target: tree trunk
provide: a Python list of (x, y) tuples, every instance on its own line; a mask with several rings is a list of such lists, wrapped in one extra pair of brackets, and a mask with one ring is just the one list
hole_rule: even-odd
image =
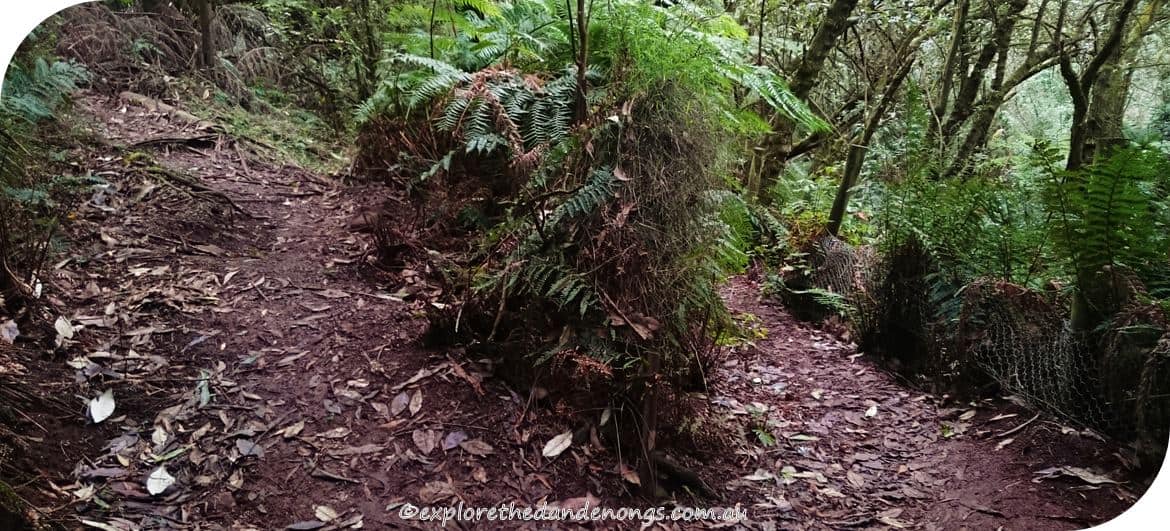
[[(840, 37), (848, 28), (850, 16), (859, 0), (834, 0), (826, 12), (790, 84), (790, 89), (797, 98), (805, 100), (817, 82), (827, 59)], [(787, 119), (773, 119), (773, 133), (765, 139), (762, 156), (764, 160), (760, 172), (760, 182), (757, 198), (761, 204), (767, 205), (771, 203), (770, 191), (774, 186), (787, 160), (794, 132), (794, 125)]]
[(999, 20), (989, 40), (985, 42), (969, 73), (960, 85), (953, 108), (945, 123), (941, 128), (941, 133), (944, 138), (953, 137), (969, 118), (979, 110), (976, 101), (983, 86), (985, 77), (990, 68), (992, 61), (996, 61), (992, 91), (1000, 90), (1003, 82), (1007, 64), (1009, 47), (1017, 19), (1028, 4), (1028, 0), (1011, 0), (1007, 11)]
[[(1137, 0), (1125, 0), (1115, 10), (1112, 24), (1103, 43), (1099, 46), (1097, 52), (1079, 75), (1073, 69), (1067, 49), (1061, 51), (1060, 70), (1074, 104), (1074, 111), (1070, 129), (1069, 152), (1066, 170), (1076, 170), (1091, 162), (1096, 150), (1092, 143), (1097, 139), (1092, 135), (1100, 135), (1105, 131), (1104, 122), (1109, 120), (1101, 116), (1096, 116), (1094, 124), (1089, 122), (1091, 102), (1096, 98), (1098, 90), (1110, 92), (1101, 82), (1106, 73), (1116, 68), (1124, 42), (1129, 21), (1136, 6)], [(1116, 94), (1099, 95), (1107, 101), (1116, 98)], [(1128, 45), (1136, 46), (1139, 42), (1133, 42)]]
[(941, 75), (941, 86), (938, 92), (937, 100), (933, 108), (933, 119), (929, 126), (929, 137), (933, 138), (938, 135), (942, 119), (946, 114), (950, 105), (950, 97), (957, 70), (957, 65), (965, 37), (964, 31), (969, 11), (969, 0), (962, 0), (956, 9), (952, 25), (952, 37)]
[[(373, 94), (378, 77), (377, 68), (381, 50), (376, 41), (376, 37), (372, 22), (372, 15), (369, 0), (355, 0), (355, 13), (358, 18), (356, 26), (360, 27), (361, 35), (361, 63), (357, 77), (358, 87), (358, 95), (361, 100), (369, 99)], [(433, 32), (432, 35), (432, 58), (434, 54), (433, 47)], [(434, 12), (432, 4), (432, 18)], [(433, 17), (431, 22), (433, 26)]]
[[(851, 190), (859, 178), (871, 140), (881, 124), (887, 109), (891, 104), (915, 61), (912, 55), (906, 58), (904, 62), (887, 82), (879, 100), (869, 114), (864, 128), (860, 135), (850, 146), (843, 175), (831, 209), (826, 229), (832, 236), (837, 236), (844, 219)], [(909, 53), (918, 48), (921, 38), (914, 38), (902, 50)]]
[(212, 0), (195, 0), (201, 39), (200, 54), (200, 65), (207, 70), (213, 68), (215, 55), (214, 51), (211, 26), (212, 20)]
[(576, 61), (577, 65), (577, 86), (575, 100), (575, 120), (578, 124), (587, 118), (587, 91), (588, 43), (588, 30), (589, 22), (586, 10), (586, 0), (577, 0), (577, 34), (578, 40)]
[(868, 148), (868, 143), (857, 142), (850, 146), (846, 162), (846, 166), (832, 205), (826, 230), (830, 235), (838, 236), (845, 215), (852, 187), (857, 183)]
[[(1115, 10), (1112, 24), (1104, 41), (1079, 75), (1074, 70), (1067, 50), (1061, 50), (1060, 71), (1070, 94), (1074, 107), (1069, 136), (1069, 152), (1065, 169), (1069, 171), (1076, 171), (1093, 162), (1093, 156), (1099, 152), (1094, 144), (1099, 136), (1104, 134), (1109, 129), (1103, 116), (1097, 116), (1094, 122), (1090, 123), (1091, 104), (1100, 101), (1107, 107), (1115, 103), (1117, 86), (1107, 88), (1101, 81), (1114, 75), (1112, 71), (1116, 68), (1125, 40), (1127, 25), (1136, 6), (1136, 0), (1125, 0)], [(1070, 315), (1071, 326), (1078, 331), (1085, 332), (1093, 329), (1109, 317), (1109, 291), (1102, 291), (1098, 277), (1099, 273), (1114, 274), (1111, 272), (1086, 271), (1081, 263), (1077, 265), (1076, 289)], [(1130, 42), (1128, 46), (1136, 46), (1139, 42)], [(1102, 96), (1099, 91), (1110, 93)]]
[(1084, 139), (1086, 146), (1084, 156), (1090, 160), (1098, 154), (1106, 154), (1113, 148), (1124, 145), (1123, 121), (1133, 70), (1127, 67), (1136, 59), (1144, 37), (1159, 15), (1164, 0), (1151, 0), (1143, 6), (1142, 12), (1132, 17), (1131, 24), (1121, 45), (1113, 49), (1102, 64), (1099, 77), (1093, 90), (1085, 118)]

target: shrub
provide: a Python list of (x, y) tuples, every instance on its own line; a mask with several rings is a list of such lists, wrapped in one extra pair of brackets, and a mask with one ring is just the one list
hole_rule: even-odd
[[(590, 390), (589, 400), (602, 400), (634, 435), (621, 440), (642, 442), (644, 483), (653, 493), (658, 401), (670, 391), (700, 386), (716, 352), (716, 341), (730, 323), (716, 288), (729, 268), (741, 268), (750, 207), (721, 190), (741, 144), (734, 140), (759, 132), (760, 119), (748, 119), (745, 107), (760, 99), (811, 129), (823, 125), (793, 97), (775, 74), (744, 61), (744, 31), (725, 17), (711, 18), (690, 10), (661, 9), (645, 3), (624, 1), (595, 6), (591, 17), (587, 115), (575, 115), (578, 74), (560, 36), (546, 45), (561, 65), (548, 60), (528, 64), (535, 71), (523, 72), (505, 62), (468, 71), (445, 60), (402, 53), (394, 57), (395, 70), (362, 110), (362, 115), (434, 115), (433, 129), (453, 139), (453, 147), (414, 182), (429, 200), (447, 203), (428, 210), (458, 213), (475, 196), (480, 214), (479, 249), (463, 263), (473, 288), (463, 293), (462, 305), (434, 318), (438, 327), (464, 323), (462, 330), (491, 345), (506, 345), (514, 365), (548, 366), (576, 377), (576, 388)], [(560, 20), (558, 36), (569, 33), (566, 21)], [(737, 88), (750, 97), (737, 100)]]

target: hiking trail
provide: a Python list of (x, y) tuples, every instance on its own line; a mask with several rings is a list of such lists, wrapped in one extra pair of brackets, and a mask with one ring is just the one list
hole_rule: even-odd
[[(557, 502), (564, 505), (642, 506), (612, 452), (585, 442), (550, 460), (540, 454), (546, 442), (573, 426), (570, 412), (557, 410), (555, 396), (514, 387), (494, 376), (490, 360), (469, 359), (461, 348), (427, 349), (418, 341), (426, 327), (421, 293), (436, 290), (425, 270), (382, 271), (365, 265), (371, 237), (354, 231), (355, 220), (395, 196), (380, 184), (348, 184), (258, 156), (254, 146), (141, 106), (84, 93), (78, 111), (92, 117), (95, 136), (109, 143), (79, 162), (111, 185), (81, 207), (67, 259), (53, 272), (79, 331), (68, 357), (83, 385), (40, 382), (46, 393), (88, 399), (81, 390), (113, 390), (118, 408), (107, 421), (82, 427), (84, 410), (68, 418), (45, 411), (33, 414), (51, 436), (75, 441), (44, 466), (45, 490), (57, 506), (66, 492), (75, 497), (76, 517), (120, 529), (135, 525), (182, 528), (331, 529), (435, 526), (398, 518), (401, 504), (488, 506)], [(1117, 461), (1108, 445), (1086, 433), (1000, 400), (957, 405), (904, 384), (831, 333), (796, 321), (778, 305), (761, 299), (759, 286), (744, 275), (723, 287), (728, 306), (757, 337), (729, 348), (716, 373), (707, 375), (708, 425), (731, 448), (706, 445), (680, 452), (676, 459), (700, 474), (721, 500), (677, 499), (677, 505), (741, 506), (753, 528), (1072, 529), (1098, 523), (1118, 514), (1135, 496), (1124, 484), (1096, 483), (1078, 474)], [(147, 493), (147, 477), (161, 465), (175, 480), (160, 496)], [(775, 440), (758, 439), (758, 426), (771, 426)], [(700, 525), (663, 522), (666, 528)]]

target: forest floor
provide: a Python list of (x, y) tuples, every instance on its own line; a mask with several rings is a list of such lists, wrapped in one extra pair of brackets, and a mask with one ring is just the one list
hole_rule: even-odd
[[(488, 506), (533, 504), (643, 506), (613, 452), (584, 442), (551, 460), (541, 456), (544, 443), (574, 426), (574, 414), (559, 407), (554, 390), (519, 389), (493, 374), (490, 360), (469, 359), (461, 348), (425, 349), (419, 341), (426, 325), (423, 308), (437, 288), (424, 267), (386, 272), (365, 264), (371, 237), (354, 231), (363, 213), (395, 197), (379, 185), (349, 185), (259, 156), (254, 146), (118, 100), (85, 93), (77, 114), (91, 127), (95, 144), (74, 150), (78, 169), (104, 177), (111, 185), (80, 207), (68, 235), (72, 243), (52, 272), (51, 294), (76, 331), (55, 360), (23, 352), (15, 369), (29, 397), (15, 422), (29, 433), (25, 469), (37, 472), (19, 482), (17, 493), (39, 508), (33, 518), (110, 529), (157, 527), (292, 529), (436, 527), (399, 518), (402, 504)], [(956, 404), (905, 385), (826, 331), (796, 321), (780, 307), (761, 299), (758, 285), (740, 276), (725, 286), (726, 300), (756, 339), (728, 348), (717, 373), (708, 375), (706, 430), (721, 430), (724, 443), (679, 450), (678, 460), (703, 476), (718, 499), (677, 499), (678, 506), (742, 506), (754, 528), (1075, 529), (1108, 520), (1132, 504), (1141, 487), (1100, 471), (1122, 469), (1111, 444), (1004, 402)], [(113, 415), (97, 425), (88, 420), (83, 403), (109, 388), (117, 403)], [(161, 465), (176, 481), (158, 496), (147, 493), (148, 477)], [(776, 441), (758, 439), (752, 428), (768, 425)], [(490, 525), (462, 522), (460, 529)], [(697, 526), (663, 522), (664, 528)]]

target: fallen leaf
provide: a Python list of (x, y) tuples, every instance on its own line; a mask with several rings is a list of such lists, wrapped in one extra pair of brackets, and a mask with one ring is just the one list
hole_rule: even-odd
[(1118, 482), (1106, 476), (1097, 474), (1086, 469), (1078, 467), (1065, 466), (1063, 467), (1051, 467), (1034, 473), (1039, 476), (1033, 479), (1033, 482), (1038, 482), (1043, 479), (1048, 479), (1058, 477), (1064, 475), (1078, 478), (1085, 482), (1093, 485), (1108, 484), (1117, 484)]
[(455, 375), (467, 382), (479, 396), (484, 396), (485, 392), (479, 380), (470, 374), (458, 363), (452, 361), (448, 363)]
[(434, 432), (430, 430), (415, 430), (412, 434), (412, 439), (416, 446), (423, 455), (427, 455), (433, 451), (435, 446), (435, 441)]
[(864, 477), (851, 470), (847, 472), (847, 480), (852, 486), (856, 488), (860, 488), (865, 485), (865, 481)]
[(410, 402), (410, 397), (408, 393), (402, 392), (393, 398), (390, 408), (390, 412), (392, 416), (397, 416), (405, 410)]
[(81, 518), (80, 523), (103, 531), (126, 531), (126, 528), (122, 527), (115, 527), (112, 525), (105, 523), (98, 522), (90, 520), (82, 519)]
[(317, 434), (317, 437), (334, 439), (338, 439), (343, 438), (347, 436), (351, 433), (351, 430), (345, 427), (339, 427)]
[(281, 434), (284, 438), (289, 439), (293, 438), (299, 435), (303, 430), (305, 426), (305, 422), (306, 421), (302, 420), (285, 428), (281, 430)]
[(58, 335), (66, 339), (71, 339), (74, 337), (75, 331), (74, 327), (70, 324), (69, 320), (62, 316), (57, 319), (54, 325), (55, 330), (57, 331)]
[(406, 387), (418, 382), (424, 378), (431, 376), (434, 372), (425, 368), (419, 370), (416, 374), (406, 381), (396, 385), (391, 389), (394, 391), (399, 391)]
[(87, 501), (92, 498), (96, 491), (95, 487), (92, 485), (87, 485), (72, 492), (72, 494), (77, 500), (82, 502)]
[(905, 511), (900, 508), (892, 508), (878, 513), (879, 518), (895, 518), (901, 515)]
[(548, 441), (544, 447), (542, 453), (544, 457), (553, 458), (560, 455), (572, 445), (572, 441), (573, 435), (572, 431), (566, 431)]
[(310, 353), (306, 351), (307, 352), (303, 352), (285, 357), (278, 361), (277, 365), (282, 367), (292, 365), (296, 361), (308, 355)]
[(259, 458), (263, 456), (264, 450), (263, 446), (248, 439), (236, 439), (236, 446), (242, 456), (253, 456)]
[(199, 245), (192, 245), (191, 247), (213, 256), (220, 257), (225, 255), (226, 251), (219, 247), (215, 245), (211, 244), (203, 244)]
[(924, 499), (930, 497), (922, 492), (907, 485), (904, 485), (901, 490), (902, 494), (910, 498), (917, 499)]
[(420, 488), (419, 493), (420, 500), (428, 504), (432, 504), (444, 499), (450, 498), (455, 495), (453, 486), (443, 481), (432, 481)]
[(763, 469), (757, 469), (753, 474), (743, 477), (743, 479), (751, 481), (764, 481), (768, 480), (775, 479), (776, 476), (774, 474)]
[(421, 391), (416, 391), (412, 396), (410, 400), (409, 406), (410, 416), (413, 417), (421, 410), (423, 397)]
[(459, 446), (470, 454), (481, 457), (488, 455), (494, 452), (493, 447), (479, 439), (473, 439), (475, 440), (466, 441), (459, 444)]
[(90, 415), (95, 423), (100, 423), (110, 417), (113, 413), (116, 406), (112, 390), (108, 389), (100, 396), (91, 400), (89, 404)]
[(147, 479), (146, 486), (148, 493), (153, 496), (160, 494), (175, 483), (175, 478), (168, 472), (164, 466), (160, 466), (151, 473)]
[(323, 522), (328, 522), (337, 519), (339, 515), (333, 508), (325, 505), (314, 505), (314, 516), (319, 520)]
[(959, 416), (959, 420), (966, 421), (972, 419), (976, 414), (976, 410), (968, 410)]
[(167, 431), (165, 430), (163, 426), (156, 426), (152, 433), (151, 440), (156, 446), (161, 447), (166, 444), (166, 443), (169, 438)]
[(461, 431), (450, 432), (444, 439), (442, 445), (442, 450), (447, 451), (453, 449), (468, 439), (467, 433)]
[(13, 320), (9, 319), (2, 324), (0, 324), (0, 339), (9, 344), (13, 344), (15, 340), (19, 335), (19, 329), (17, 323)]
[(560, 508), (575, 511), (586, 508), (597, 507), (602, 503), (600, 499), (588, 492), (585, 496), (563, 500), (560, 504)]
[(1014, 441), (1014, 438), (1007, 438), (1009, 439), (1005, 439), (997, 444), (995, 448), (996, 451), (1002, 450), (1005, 447), (1010, 444)]
[(355, 455), (362, 455), (379, 452), (384, 447), (378, 444), (371, 443), (360, 446), (352, 446), (329, 452), (329, 455), (336, 457), (341, 457)]
[(244, 481), (242, 470), (237, 469), (228, 477), (228, 485), (233, 489), (238, 489), (242, 488)]

